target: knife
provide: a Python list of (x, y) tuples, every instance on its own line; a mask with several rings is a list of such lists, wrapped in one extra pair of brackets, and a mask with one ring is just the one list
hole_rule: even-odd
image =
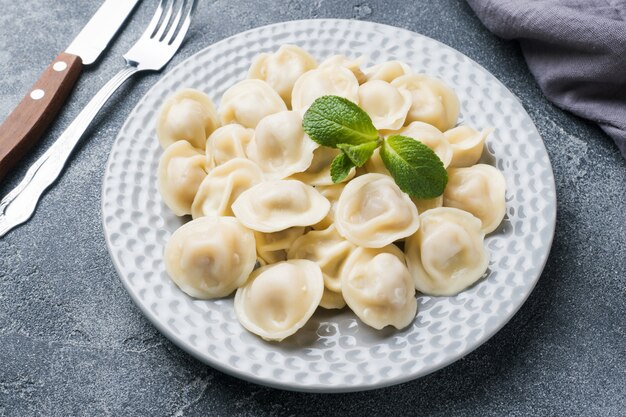
[(34, 146), (57, 115), (76, 82), (84, 65), (90, 65), (96, 60), (137, 4), (139, 0), (106, 0), (65, 51), (58, 55), (44, 71), (28, 93), (0, 126), (0, 180), (2, 180), (9, 170)]

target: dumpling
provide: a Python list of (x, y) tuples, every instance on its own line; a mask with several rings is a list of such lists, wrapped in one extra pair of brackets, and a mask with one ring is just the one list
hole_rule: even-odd
[(235, 158), (247, 158), (246, 149), (254, 134), (254, 130), (242, 126), (237, 124), (228, 124), (217, 129), (210, 135), (206, 143), (206, 151), (208, 167), (211, 168), (222, 164)]
[(364, 61), (364, 57), (358, 57), (355, 59), (346, 58), (348, 57), (341, 55), (332, 55), (327, 58), (321, 63), (319, 67), (322, 68), (337, 66), (346, 68), (352, 72), (359, 83), (360, 84), (366, 81), (365, 75), (360, 67)]
[(495, 230), (501, 222), (505, 214), (506, 208), (505, 198), (506, 182), (504, 177), (498, 169), (486, 164), (479, 164), (466, 168), (449, 168), (448, 173), (448, 181), (443, 196), (443, 205), (447, 207), (454, 207), (469, 212), (482, 221), (482, 233), (489, 233)]
[(358, 104), (358, 90), (359, 84), (356, 78), (352, 72), (346, 68), (338, 66), (327, 66), (309, 71), (301, 76), (296, 82), (292, 94), (292, 109), (303, 114), (317, 98), (327, 95), (334, 95), (343, 97)]
[(197, 150), (188, 141), (178, 141), (166, 148), (159, 161), (157, 176), (157, 183), (158, 189), (165, 203), (176, 215), (181, 216), (186, 215), (191, 213), (191, 207), (198, 189), (200, 185), (206, 176), (206, 160), (205, 155)]
[(305, 171), (312, 163), (314, 150), (320, 146), (304, 133), (301, 114), (294, 111), (284, 111), (264, 117), (258, 124), (254, 136), (247, 149), (248, 157), (258, 164), (267, 179), (283, 179), (294, 173)]
[(218, 110), (222, 124), (233, 123), (237, 123), (248, 128), (255, 128), (261, 119), (271, 114), (287, 110), (286, 105), (277, 92), (273, 89), (264, 81), (253, 79), (246, 79), (235, 84), (228, 89), (223, 96)]
[(187, 222), (173, 233), (166, 245), (164, 255), (165, 267), (172, 280), (179, 286), (181, 290), (193, 297), (207, 299), (227, 296), (238, 287), (244, 284), (254, 268), (256, 261), (255, 241), (253, 233), (244, 227), (234, 217), (204, 217)]
[(419, 227), (419, 216), (415, 206), (407, 194), (403, 193), (391, 177), (381, 174), (365, 174), (349, 182), (342, 192), (337, 203), (335, 215), (335, 222), (338, 232), (344, 237), (356, 245), (371, 248), (378, 248), (388, 245), (397, 240), (413, 234)]
[(324, 291), (323, 279), (321, 271), (318, 265), (311, 261), (299, 259), (286, 261), (262, 267), (254, 271), (246, 283), (236, 292), (234, 304), (236, 314), (241, 324), (248, 330), (266, 340), (280, 341), (293, 334), (305, 324), (310, 318), (319, 304)]
[(419, 214), (431, 209), (441, 207), (443, 204), (443, 194), (441, 196), (429, 199), (418, 199), (411, 197), (411, 199), (415, 205), (417, 209)]
[(259, 79), (267, 82), (281, 97), (286, 104), (290, 105), (291, 101), (291, 94), (296, 80), (304, 73), (317, 67), (317, 63), (313, 57), (300, 47), (293, 45), (282, 45), (277, 51), (271, 54), (265, 53), (259, 54), (254, 60), (248, 72), (248, 78)]
[(454, 208), (443, 207), (430, 210), (420, 215), (421, 226), (417, 233), (405, 240), (405, 253), (408, 266), (417, 290), (425, 294), (446, 296), (455, 295), (477, 281), (487, 270), (489, 258), (483, 244), (484, 234), (481, 230), (481, 221), (470, 213)]
[(374, 328), (381, 329), (389, 324), (401, 330), (412, 322), (417, 312), (417, 306), (414, 283), (405, 263), (403, 254), (396, 246), (390, 245), (379, 249), (365, 248), (359, 248), (352, 252), (345, 264), (341, 281), (343, 297), (348, 305), (364, 323)]
[(325, 287), (332, 291), (337, 292), (341, 292), (341, 271), (344, 263), (349, 254), (357, 247), (345, 239), (337, 233), (333, 225), (323, 231), (311, 231), (305, 234), (294, 241), (288, 252), (288, 259), (307, 259), (316, 262), (321, 268), (324, 278)]
[(334, 223), (335, 219), (335, 215), (337, 202), (342, 192), (345, 187), (346, 183), (341, 183), (325, 186), (315, 186), (316, 190), (323, 196), (328, 199), (331, 205), (330, 209), (325, 217), (318, 223), (312, 225), (312, 228), (316, 230), (323, 230), (327, 228)]
[(451, 146), (452, 152), (452, 159), (450, 165), (452, 167), (467, 167), (476, 164), (480, 158), (482, 154), (486, 138), (494, 129), (485, 129), (480, 132), (466, 125), (461, 125), (446, 131), (444, 135)]
[(412, 138), (421, 142), (430, 148), (441, 160), (445, 168), (449, 165), (452, 158), (452, 149), (444, 134), (437, 128), (429, 124), (421, 122), (413, 122), (393, 133)]
[(410, 91), (413, 97), (412, 104), (407, 117), (407, 122), (416, 121), (421, 121), (432, 125), (436, 127), (441, 131), (445, 131), (455, 126), (460, 110), (460, 103), (454, 91), (439, 79), (419, 74), (405, 75), (395, 79), (391, 83), (393, 86)]
[[(419, 215), (420, 214), (428, 210), (435, 208), (442, 207), (443, 203), (443, 195), (439, 195), (441, 196), (429, 199), (418, 199), (411, 196), (411, 200), (415, 205)], [(398, 241), (404, 241), (404, 237), (403, 239), (398, 239)]]
[(336, 292), (332, 291), (327, 288), (324, 288), (324, 292), (320, 301), (319, 306), (325, 309), (341, 309), (346, 306), (346, 303), (341, 292)]
[(207, 138), (219, 125), (217, 114), (213, 103), (209, 97), (200, 91), (191, 89), (183, 89), (166, 100), (159, 113), (157, 125), (157, 136), (161, 145), (164, 149), (175, 142), (184, 139), (197, 149), (204, 149)]
[[(311, 164), (305, 171), (296, 173), (291, 176), (291, 179), (295, 179), (314, 186), (327, 186), (334, 185), (330, 173), (331, 164), (334, 158), (342, 152), (338, 149), (324, 146), (319, 146), (313, 153), (313, 158)], [(348, 181), (354, 177), (355, 173), (355, 169), (353, 168), (342, 182)]]
[(408, 90), (402, 89), (401, 90), (382, 80), (372, 80), (364, 83), (359, 86), (358, 93), (358, 102), (360, 106), (370, 117), (377, 130), (388, 129), (396, 130), (401, 128), (404, 124), (407, 114), (412, 103), (412, 95)]
[(413, 72), (408, 65), (400, 61), (390, 61), (381, 63), (364, 70), (366, 81), (377, 80), (381, 80), (389, 83), (400, 76), (411, 74)]
[(363, 167), (366, 173), (375, 173), (382, 174), (390, 176), (391, 174), (387, 169), (380, 155), (380, 148), (376, 148), (373, 153), (371, 157), (364, 163)]
[(199, 187), (191, 208), (191, 213), (193, 218), (205, 216), (233, 216), (233, 212), (231, 206), (240, 194), (254, 185), (263, 181), (263, 175), (260, 169), (254, 162), (241, 158), (235, 158), (213, 169), (202, 182)]
[(255, 232), (256, 246), (258, 258), (262, 265), (276, 263), (287, 259), (287, 251), (292, 245), (294, 241), (303, 235), (305, 231), (305, 227), (293, 227), (280, 231), (271, 233)]
[[(442, 132), (435, 127), (426, 123), (420, 122), (413, 122), (396, 131), (384, 131), (385, 136), (396, 134), (406, 136), (412, 138), (421, 142), (430, 148), (441, 160), (445, 168), (449, 165), (452, 158), (452, 149)], [(370, 159), (366, 162), (364, 166), (367, 172), (374, 173), (378, 173), (390, 175), (384, 164), (380, 155), (380, 149), (377, 148)]]
[(330, 208), (330, 202), (312, 187), (295, 180), (274, 180), (260, 183), (243, 192), (232, 205), (232, 209), (236, 217), (248, 228), (262, 232), (275, 232), (296, 226), (308, 226), (319, 222), (325, 217)]

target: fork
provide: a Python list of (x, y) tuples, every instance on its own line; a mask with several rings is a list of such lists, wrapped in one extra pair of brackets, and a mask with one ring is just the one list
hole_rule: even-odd
[(146, 30), (139, 39), (124, 56), (127, 65), (104, 85), (55, 142), (28, 170), (21, 182), (0, 201), (0, 238), (15, 227), (27, 221), (33, 214), (40, 198), (46, 190), (60, 175), (73, 150), (90, 124), (107, 101), (120, 86), (134, 74), (144, 71), (159, 71), (167, 64), (180, 47), (191, 23), (191, 18), (196, 6), (196, 0), (161, 0), (155, 13)]

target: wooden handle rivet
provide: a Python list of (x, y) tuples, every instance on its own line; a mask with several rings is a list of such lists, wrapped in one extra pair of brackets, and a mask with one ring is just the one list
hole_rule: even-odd
[(64, 71), (67, 67), (67, 63), (66, 63), (63, 61), (58, 61), (53, 65), (53, 69), (58, 72)]
[(45, 93), (44, 90), (40, 89), (35, 89), (30, 93), (30, 97), (34, 100), (38, 100), (44, 97)]

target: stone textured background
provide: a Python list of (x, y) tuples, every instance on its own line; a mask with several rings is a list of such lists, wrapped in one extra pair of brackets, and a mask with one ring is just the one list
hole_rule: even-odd
[[(487, 32), (462, 0), (384, 1), (278, 1), (201, 0), (188, 40), (169, 68), (213, 42), (253, 27), (286, 20), (323, 17), (366, 19), (409, 29), (442, 41), (482, 64), (520, 98), (543, 136), (554, 168), (558, 202), (557, 229), (550, 257), (535, 291), (512, 321), (487, 343), (463, 359), (431, 375), (409, 383), (370, 392), (324, 396), (280, 391), (247, 383), (225, 375), (193, 359), (164, 338), (141, 314), (120, 284), (106, 249), (100, 219), (100, 191), (106, 159), (117, 132), (133, 106), (158, 77), (158, 73), (137, 78), (119, 92), (93, 125), (72, 158), (63, 176), (43, 199), (33, 219), (0, 240), (0, 416), (136, 416), (249, 415), (272, 416), (328, 415), (553, 416), (620, 416), (626, 408), (626, 354), (624, 324), (626, 306), (626, 164), (613, 143), (598, 128), (550, 105), (531, 78), (517, 44), (500, 40)], [(100, 0), (73, 2), (0, 0), (0, 119), (4, 119), (56, 54), (64, 49), (100, 4)], [(38, 148), (13, 175), (0, 182), (0, 195), (4, 195), (22, 176), (26, 167), (56, 138), (92, 96), (124, 64), (120, 57), (136, 39), (151, 17), (157, 1), (142, 1), (127, 27), (95, 66), (87, 68), (63, 113)]]

